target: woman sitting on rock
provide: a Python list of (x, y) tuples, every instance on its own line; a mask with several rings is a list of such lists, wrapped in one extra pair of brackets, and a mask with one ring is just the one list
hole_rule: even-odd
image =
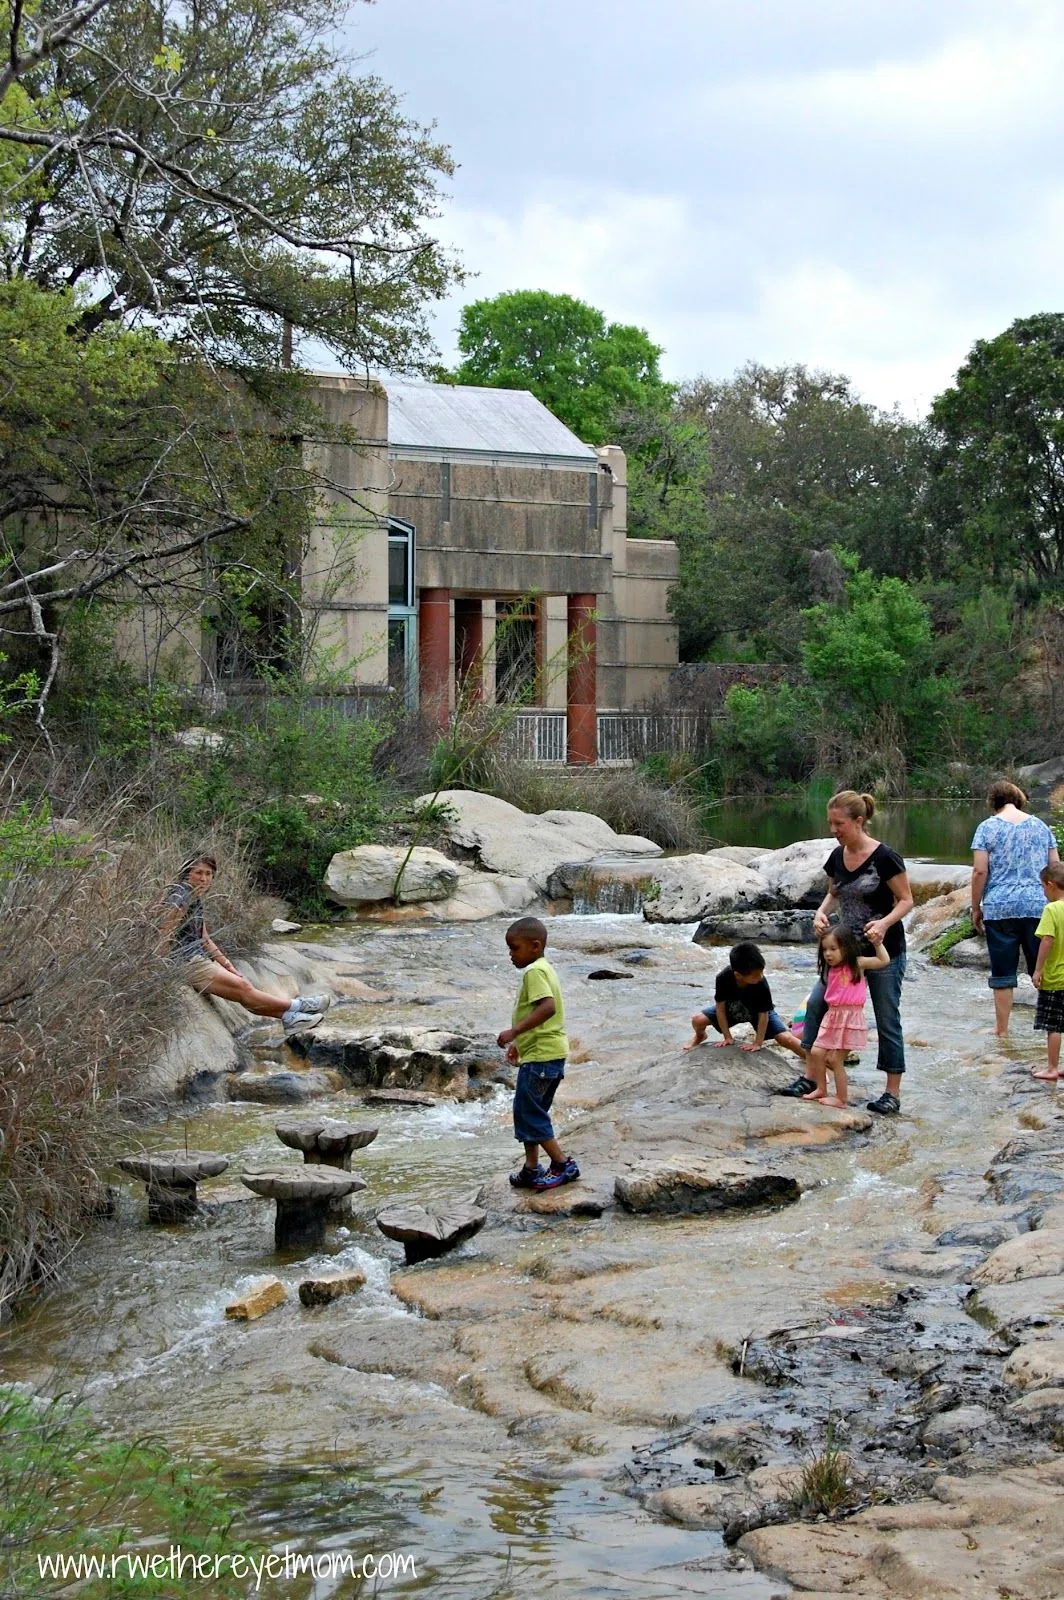
[(178, 878), (165, 895), (161, 930), (165, 938), (161, 953), (167, 954), (182, 980), (200, 993), (210, 994), (240, 1004), (256, 1015), (281, 1019), (287, 1033), (302, 1032), (317, 1026), (332, 1000), (326, 996), (297, 996), (291, 1001), (255, 988), (211, 939), (205, 924), (201, 898), (212, 885), (217, 869), (216, 859), (208, 853), (188, 857), (179, 870)]
[(1039, 874), (1049, 864), (1059, 861), (1056, 839), (1046, 824), (1026, 811), (1027, 797), (1017, 785), (1002, 779), (991, 786), (987, 798), (994, 815), (980, 823), (973, 838), (973, 871), (971, 881), (972, 922), (977, 932), (985, 933), (992, 971), (988, 981), (994, 997), (996, 1035), (1007, 1036), (1018, 973), (1019, 958), (1022, 949), (1029, 974), (1034, 972), (1040, 945), (1035, 930), (1046, 905)]
[[(878, 1069), (886, 1074), (886, 1091), (868, 1103), (868, 1110), (889, 1115), (900, 1112), (901, 1079), (905, 1069), (904, 1042), (900, 1013), (900, 999), (906, 964), (906, 943), (902, 919), (914, 905), (904, 860), (896, 852), (867, 833), (867, 825), (876, 810), (873, 796), (845, 789), (832, 797), (827, 808), (828, 826), (837, 843), (824, 866), (829, 890), (814, 917), (814, 930), (819, 938), (834, 920), (860, 934), (867, 945), (866, 954), (882, 943), (891, 961), (883, 970), (870, 970), (866, 976), (878, 1034)], [(824, 983), (818, 980), (807, 1000), (803, 1046), (811, 1051), (827, 1009)], [(817, 1085), (804, 1076), (783, 1093), (805, 1096)]]

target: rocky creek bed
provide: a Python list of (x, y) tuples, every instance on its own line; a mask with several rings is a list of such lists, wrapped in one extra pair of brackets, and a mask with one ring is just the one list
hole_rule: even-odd
[[(300, 948), (348, 989), (321, 1043), (286, 1052), (268, 1032), (253, 1033), (203, 1103), (163, 1112), (144, 1144), (228, 1154), (230, 1172), (200, 1185), (201, 1214), (189, 1225), (148, 1229), (143, 1189), (131, 1182), (83, 1249), (66, 1284), (8, 1333), (1, 1353), (6, 1377), (82, 1388), (102, 1419), (122, 1431), (154, 1431), (223, 1465), (248, 1505), (244, 1534), (256, 1543), (412, 1552), (419, 1576), (390, 1588), (480, 1600), (557, 1582), (578, 1596), (831, 1596), (1049, 1600), (1064, 1588), (1064, 1125), (1054, 1093), (1028, 1076), (1041, 1051), (1022, 1005), (1006, 1046), (989, 1038), (990, 1004), (981, 975), (914, 964), (903, 998), (910, 1067), (903, 1118), (877, 1123), (862, 1106), (881, 1081), (867, 1059), (855, 1072), (851, 1111), (826, 1112), (768, 1094), (793, 1074), (782, 1054), (679, 1048), (723, 953), (691, 943), (692, 928), (619, 917), (561, 918), (551, 922), (551, 951), (565, 988), (575, 1055), (557, 1102), (560, 1136), (581, 1160), (585, 1181), (547, 1195), (513, 1194), (504, 1177), (515, 1159), (504, 1072), (490, 1046), (515, 987), (497, 920), (466, 925), (357, 925)], [(431, 1083), (430, 1104), (374, 1103), (378, 1137), (351, 1161), (366, 1183), (313, 1257), (274, 1255), (271, 1206), (231, 1182), (242, 1168), (279, 1164), (276, 1102), (228, 1098), (227, 1082), (249, 1075), (317, 1073), (313, 1109), (336, 1119), (365, 1117), (364, 1094)], [(382, 1206), (478, 1202), (488, 1223), (455, 1253), (411, 1268), (373, 1223)], [(823, 1522), (796, 1516), (805, 1467), (831, 1444), (851, 1460), (849, 1505)], [(800, 1002), (812, 978), (812, 952), (783, 944), (769, 951), (769, 977), (782, 1010)], [(226, 1322), (224, 1305), (262, 1273), (277, 1274), (289, 1292), (283, 1304), (253, 1323)], [(336, 1270), (365, 1274), (358, 1292), (312, 1310), (299, 1304), (299, 1281)], [(726, 1193), (754, 1202), (692, 1212), (689, 1196)], [(631, 973), (627, 982), (588, 981), (601, 968)]]

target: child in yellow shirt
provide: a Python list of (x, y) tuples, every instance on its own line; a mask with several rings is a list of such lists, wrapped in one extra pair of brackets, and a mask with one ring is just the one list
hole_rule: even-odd
[(1047, 1032), (1047, 1068), (1033, 1073), (1034, 1078), (1051, 1082), (1058, 1081), (1062, 1034), (1064, 1030), (1064, 864), (1056, 862), (1045, 866), (1040, 876), (1047, 903), (1035, 932), (1040, 942), (1032, 980), (1038, 991), (1034, 1028)]
[[(520, 1063), (513, 1107), (515, 1138), (524, 1144), (525, 1164), (509, 1178), (514, 1188), (550, 1189), (580, 1178), (580, 1170), (574, 1159), (566, 1157), (554, 1136), (549, 1110), (562, 1078), (569, 1047), (565, 1031), (564, 1008), (557, 974), (544, 956), (548, 930), (537, 918), (524, 917), (511, 924), (505, 936), (512, 964), (523, 974), (510, 1026), (498, 1035), (498, 1045), (506, 1050), (508, 1059)], [(537, 1162), (540, 1144), (551, 1161), (547, 1170)]]

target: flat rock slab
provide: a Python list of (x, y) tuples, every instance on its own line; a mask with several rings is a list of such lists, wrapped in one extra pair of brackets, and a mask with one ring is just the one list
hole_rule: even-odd
[(268, 1199), (288, 1201), (318, 1201), (327, 1202), (366, 1188), (365, 1180), (355, 1175), (324, 1167), (304, 1165), (281, 1169), (246, 1173), (241, 1175), (241, 1183), (254, 1192)]
[(1054, 1338), (1032, 1340), (1018, 1346), (1007, 1359), (1002, 1370), (1003, 1379), (1009, 1387), (1020, 1392), (1064, 1386), (1064, 1341)]
[(886, 1253), (882, 1259), (885, 1269), (895, 1275), (906, 1277), (913, 1276), (938, 1280), (957, 1279), (973, 1273), (981, 1258), (978, 1250), (948, 1249), (927, 1250), (909, 1249), (895, 1249)]
[(345, 1086), (339, 1073), (325, 1069), (309, 1069), (301, 1072), (285, 1071), (266, 1073), (245, 1072), (235, 1075), (228, 1080), (227, 1092), (230, 1100), (265, 1103), (301, 1103), (319, 1096), (336, 1094)]
[(696, 944), (733, 943), (743, 939), (763, 943), (814, 943), (816, 937), (813, 930), (814, 910), (786, 910), (782, 911), (753, 911), (742, 913), (722, 913), (703, 918), (692, 937)]
[(313, 1307), (328, 1304), (342, 1297), (355, 1293), (362, 1288), (366, 1281), (366, 1274), (356, 1269), (344, 1272), (340, 1271), (325, 1273), (300, 1281), (298, 1293), (301, 1304), (305, 1307)]
[(408, 1264), (440, 1255), (460, 1245), (478, 1233), (487, 1220), (487, 1212), (478, 1206), (467, 1203), (457, 1203), (450, 1206), (430, 1209), (417, 1205), (400, 1205), (387, 1208), (378, 1213), (376, 1220), (379, 1230), (386, 1236), (403, 1244)]
[(991, 1413), (984, 1407), (977, 1405), (952, 1408), (936, 1414), (925, 1424), (922, 1434), (923, 1441), (929, 1448), (958, 1454), (969, 1447), (974, 1437), (981, 1437), (993, 1423)]
[(729, 1209), (784, 1205), (798, 1201), (801, 1191), (797, 1180), (789, 1175), (759, 1167), (748, 1161), (723, 1159), (699, 1161), (683, 1158), (637, 1165), (630, 1173), (618, 1175), (615, 1181), (615, 1197), (626, 1210), (641, 1214), (705, 1214)]
[(495, 1214), (529, 1214), (560, 1217), (597, 1217), (615, 1207), (614, 1179), (612, 1174), (596, 1171), (585, 1171), (576, 1182), (539, 1192), (527, 1189), (514, 1189), (509, 1183), (508, 1176), (501, 1174), (485, 1183), (476, 1195), (476, 1204)]
[(141, 1156), (120, 1157), (116, 1163), (119, 1169), (131, 1176), (149, 1185), (174, 1186), (193, 1185), (204, 1179), (221, 1175), (230, 1164), (227, 1157), (212, 1153), (192, 1151), (164, 1151)]
[(444, 1103), (443, 1097), (421, 1093), (416, 1091), (399, 1089), (374, 1089), (363, 1094), (362, 1098), (365, 1103), (407, 1106), (432, 1106)]
[(808, 1143), (814, 1145), (832, 1141), (847, 1134), (867, 1132), (873, 1125), (873, 1116), (862, 1108), (851, 1107), (843, 1108), (820, 1107), (798, 1099), (776, 1096), (769, 1106), (752, 1108), (743, 1112), (741, 1124), (737, 1124), (736, 1131), (752, 1139), (763, 1139), (796, 1144)]
[(1064, 1275), (1018, 1280), (1008, 1283), (982, 1285), (968, 1303), (970, 1309), (1002, 1331), (1016, 1336), (1033, 1327), (1051, 1325), (1059, 1318), (1064, 1318)]
[(247, 1291), (225, 1307), (225, 1316), (232, 1320), (248, 1321), (255, 1320), (286, 1301), (288, 1292), (280, 1279), (271, 1276), (260, 1279)]
[(1033, 1232), (1028, 1232), (999, 1245), (973, 1274), (972, 1282), (977, 1286), (1008, 1283), (1029, 1278), (1058, 1277), (1064, 1273), (1064, 1228), (1044, 1228)]
[(1007, 1220), (997, 1221), (974, 1220), (955, 1225), (939, 1235), (936, 1241), (938, 1245), (948, 1247), (968, 1246), (992, 1250), (1017, 1234), (1018, 1224)]

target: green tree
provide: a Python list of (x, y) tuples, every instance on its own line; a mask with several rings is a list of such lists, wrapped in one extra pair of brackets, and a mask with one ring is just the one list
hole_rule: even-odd
[(935, 435), (935, 508), (939, 524), (957, 543), (958, 554), (1000, 583), (1023, 576), (1041, 585), (1058, 585), (1064, 577), (1064, 313), (1045, 313), (1018, 320), (995, 339), (977, 341), (952, 386), (934, 401), (930, 419)]
[(701, 490), (705, 509), (700, 519), (678, 496), (681, 578), (672, 600), (686, 660), (710, 655), (724, 635), (746, 638), (762, 658), (797, 661), (802, 637), (801, 609), (821, 598), (814, 553), (839, 544), (857, 553), (863, 564), (880, 573), (907, 576), (922, 574), (930, 558), (923, 504), (924, 461), (921, 431), (894, 414), (884, 414), (858, 401), (847, 378), (796, 367), (771, 368), (750, 363), (728, 381), (699, 380), (682, 388), (675, 405), (678, 418), (699, 428), (704, 444)]
[(667, 403), (668, 391), (657, 368), (661, 351), (639, 327), (608, 322), (602, 312), (571, 296), (541, 291), (512, 291), (472, 303), (462, 310), (458, 344), (464, 358), (453, 375), (459, 384), (530, 390), (581, 439), (594, 445), (608, 442), (615, 416), (623, 408), (659, 407)]
[(277, 362), (284, 324), (322, 341), (355, 366), (410, 367), (431, 352), (423, 308), (461, 276), (427, 225), (437, 211), (439, 179), (453, 170), (449, 155), (428, 130), (402, 117), (396, 95), (376, 78), (354, 74), (335, 46), (351, 0), (195, 0), (95, 0), (67, 9), (66, 0), (0, 0), (0, 271), (10, 279), (29, 278), (42, 287), (78, 289), (78, 317), (86, 330), (108, 322), (149, 321), (172, 337), (192, 338), (215, 358), (244, 367)]

